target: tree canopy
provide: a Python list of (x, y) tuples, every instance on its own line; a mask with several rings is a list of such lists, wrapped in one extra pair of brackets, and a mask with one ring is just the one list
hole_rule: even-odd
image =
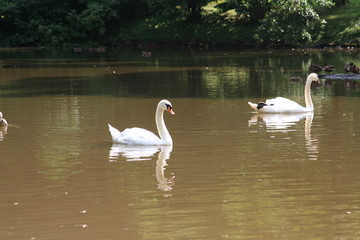
[[(231, 42), (252, 41), (264, 45), (289, 45), (298, 46), (318, 41), (323, 36), (326, 21), (319, 16), (318, 11), (322, 9), (347, 4), (349, 0), (220, 0), (216, 1), (206, 0), (85, 0), (0, 0), (0, 47), (53, 47), (114, 45), (124, 42), (135, 41), (204, 42)], [(345, 36), (353, 36), (344, 29)]]

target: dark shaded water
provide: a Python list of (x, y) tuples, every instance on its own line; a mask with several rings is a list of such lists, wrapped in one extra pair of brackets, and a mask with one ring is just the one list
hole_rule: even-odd
[[(149, 59), (136, 52), (72, 53), (53, 51), (0, 51), (0, 57), (4, 64), (0, 71), (0, 109), (11, 125), (1, 130), (0, 141), (0, 239), (275, 239), (358, 239), (360, 234), (359, 127), (359, 80), (322, 80), (322, 85), (312, 87), (315, 114), (299, 115), (256, 115), (246, 103), (280, 95), (304, 104), (303, 93), (304, 82), (291, 82), (289, 77), (296, 76), (306, 79), (309, 63), (331, 63), (341, 74), (344, 62), (356, 62), (360, 52), (347, 51), (287, 51), (266, 52), (153, 52)], [(174, 141), (173, 148), (126, 147), (112, 143), (106, 126), (108, 122), (121, 129), (134, 126), (143, 127), (155, 132), (154, 114), (156, 104), (162, 98), (168, 98), (173, 105), (176, 116), (165, 115), (165, 121)]]

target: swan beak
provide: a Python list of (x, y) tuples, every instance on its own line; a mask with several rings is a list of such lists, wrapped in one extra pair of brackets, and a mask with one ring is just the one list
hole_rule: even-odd
[(175, 115), (175, 113), (169, 105), (167, 108), (167, 111), (173, 115)]

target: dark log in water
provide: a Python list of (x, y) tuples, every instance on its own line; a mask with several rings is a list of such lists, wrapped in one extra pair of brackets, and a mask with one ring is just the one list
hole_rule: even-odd
[(360, 80), (360, 74), (346, 73), (342, 73), (344, 74), (335, 74), (323, 75), (319, 75), (319, 78), (325, 79), (342, 80)]

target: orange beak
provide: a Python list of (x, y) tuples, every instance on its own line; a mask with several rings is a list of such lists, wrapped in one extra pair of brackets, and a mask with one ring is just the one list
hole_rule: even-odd
[(175, 113), (169, 105), (167, 108), (167, 111), (173, 115), (175, 115)]

